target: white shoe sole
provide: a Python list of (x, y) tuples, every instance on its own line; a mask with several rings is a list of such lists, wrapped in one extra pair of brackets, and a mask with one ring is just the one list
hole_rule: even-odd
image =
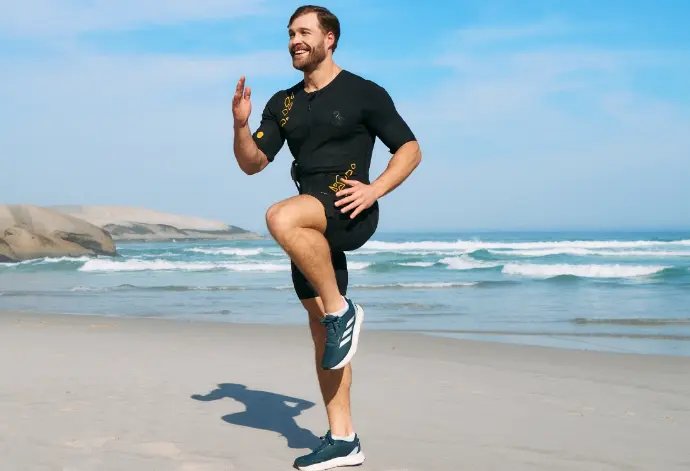
[(359, 337), (362, 323), (364, 316), (364, 312), (363, 308), (359, 305), (355, 304), (355, 309), (356, 309), (354, 326), (352, 334), (352, 344), (350, 349), (348, 353), (343, 360), (328, 370), (335, 370), (340, 369), (346, 366), (351, 360), (354, 356), (357, 350)]
[(298, 467), (297, 469), (304, 471), (322, 471), (338, 467), (353, 466), (361, 465), (366, 458), (361, 450), (357, 454), (336, 458), (323, 463), (319, 463), (304, 467)]

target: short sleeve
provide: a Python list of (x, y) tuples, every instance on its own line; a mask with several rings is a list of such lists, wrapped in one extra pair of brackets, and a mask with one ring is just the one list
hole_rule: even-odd
[(260, 125), (255, 131), (252, 136), (259, 149), (264, 153), (269, 161), (273, 161), (276, 155), (283, 146), (285, 139), (278, 117), (276, 103), (281, 102), (280, 94), (276, 94), (267, 103), (262, 113)]
[(386, 90), (373, 82), (369, 81), (365, 85), (365, 120), (366, 124), (375, 134), (389, 150), (393, 154), (403, 145), (408, 142), (417, 140), (415, 136), (407, 124), (397, 110), (392, 99)]

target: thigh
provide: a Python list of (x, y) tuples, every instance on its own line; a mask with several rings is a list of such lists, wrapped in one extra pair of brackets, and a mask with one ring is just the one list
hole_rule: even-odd
[(329, 219), (325, 236), (333, 250), (344, 251), (350, 251), (355, 250), (363, 246), (373, 235), (377, 229), (379, 218), (379, 211), (378, 202), (375, 202), (373, 206), (365, 210), (352, 220), (348, 212), (343, 214), (339, 212), (333, 217)]
[(327, 219), (325, 209), (323, 203), (318, 199), (311, 195), (301, 194), (289, 198), (274, 204), (269, 208), (266, 214), (266, 219), (269, 226), (296, 227), (312, 228), (322, 233), (325, 232), (327, 225)]
[(377, 200), (372, 206), (361, 212), (358, 216), (353, 219), (350, 218), (350, 213), (343, 213), (334, 205), (338, 198), (332, 193), (321, 192), (312, 190), (308, 194), (321, 202), (325, 212), (326, 222), (326, 227), (324, 235), (333, 251), (351, 251), (359, 248), (370, 239), (377, 229), (379, 218), (379, 204)]

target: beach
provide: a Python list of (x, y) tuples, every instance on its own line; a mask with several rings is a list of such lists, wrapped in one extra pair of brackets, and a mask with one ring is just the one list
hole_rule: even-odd
[[(311, 340), (306, 324), (276, 325), (186, 320), (0, 311), (0, 354), (2, 369), (0, 389), (0, 469), (28, 471), (81, 470), (175, 471), (286, 470), (326, 432), (327, 423), (315, 375)], [(690, 467), (687, 434), (690, 424), (690, 357), (561, 349), (438, 337), (417, 333), (368, 330), (366, 321), (359, 350), (353, 362), (352, 406), (355, 426), (367, 458), (362, 471), (483, 470), (681, 470)]]

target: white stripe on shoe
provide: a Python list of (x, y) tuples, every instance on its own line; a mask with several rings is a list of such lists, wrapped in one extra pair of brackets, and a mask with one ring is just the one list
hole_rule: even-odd
[(364, 312), (363, 308), (359, 305), (355, 304), (356, 313), (353, 317), (354, 321), (354, 328), (351, 337), (352, 344), (345, 358), (331, 369), (338, 369), (342, 368), (349, 363), (352, 358), (356, 352), (358, 344), (359, 336), (361, 328), (363, 322)]
[(352, 336), (348, 336), (342, 340), (339, 346), (341, 348), (349, 342), (352, 338)]

